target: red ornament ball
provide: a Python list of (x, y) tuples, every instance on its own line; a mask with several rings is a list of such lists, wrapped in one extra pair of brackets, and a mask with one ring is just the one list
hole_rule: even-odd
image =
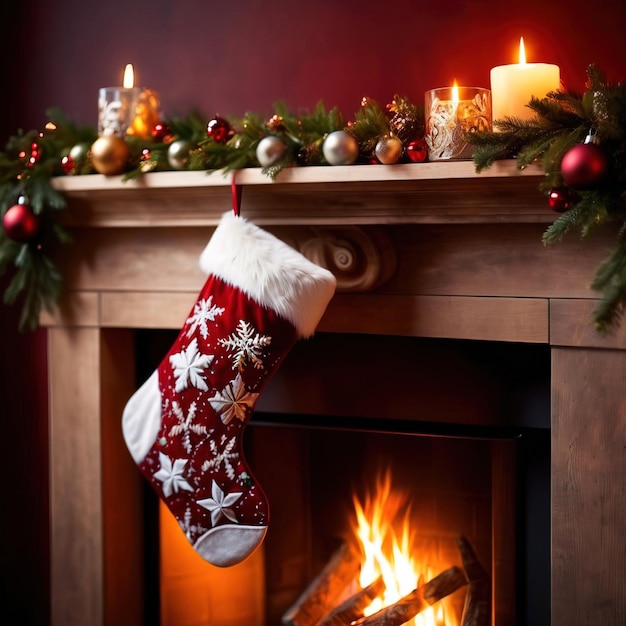
[(407, 145), (405, 149), (406, 154), (408, 159), (412, 162), (422, 162), (426, 161), (428, 154), (428, 150), (426, 142), (424, 138), (421, 138), (410, 141)]
[(570, 209), (576, 202), (576, 196), (569, 187), (562, 186), (560, 187), (556, 187), (550, 190), (548, 198), (550, 208), (556, 212), (562, 213)]
[(218, 143), (224, 143), (232, 137), (233, 131), (228, 121), (223, 118), (217, 116), (208, 122), (207, 129), (207, 135), (212, 138)]
[(154, 141), (167, 144), (171, 143), (174, 139), (174, 136), (170, 128), (166, 123), (158, 122), (153, 128), (151, 133)]
[(19, 243), (27, 243), (33, 240), (36, 236), (40, 227), (40, 218), (34, 214), (29, 205), (17, 203), (7, 210), (3, 217), (3, 226), (8, 238)]
[(76, 165), (74, 161), (71, 156), (67, 155), (62, 158), (61, 163), (62, 168), (65, 174), (69, 175), (74, 173)]
[(587, 190), (596, 188), (602, 181), (606, 175), (609, 165), (607, 156), (604, 152), (601, 147), (593, 143), (583, 143), (572, 147), (564, 156), (561, 162), (561, 174), (566, 185), (578, 190)]

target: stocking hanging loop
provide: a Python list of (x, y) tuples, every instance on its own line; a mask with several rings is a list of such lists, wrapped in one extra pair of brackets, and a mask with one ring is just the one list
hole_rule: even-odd
[(239, 217), (241, 213), (241, 207), (242, 187), (236, 183), (236, 178), (237, 170), (233, 170), (232, 174), (231, 183), (232, 203), (234, 215), (237, 217)]

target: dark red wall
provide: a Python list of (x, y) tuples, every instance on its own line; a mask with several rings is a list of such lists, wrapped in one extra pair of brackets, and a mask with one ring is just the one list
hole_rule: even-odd
[[(18, 128), (42, 128), (47, 107), (59, 106), (79, 123), (96, 125), (97, 88), (120, 83), (125, 63), (134, 63), (139, 84), (159, 90), (166, 116), (181, 115), (194, 108), (210, 117), (216, 113), (239, 116), (249, 110), (270, 114), (274, 101), (283, 100), (294, 110), (312, 107), (322, 99), (328, 108), (337, 105), (348, 119), (358, 108), (362, 95), (387, 104), (396, 92), (420, 103), (424, 90), (450, 84), (455, 79), (463, 84), (489, 87), (489, 71), (492, 66), (516, 61), (519, 36), (525, 36), (529, 61), (557, 63), (566, 86), (582, 92), (588, 63), (598, 63), (613, 81), (626, 77), (626, 2), (573, 0), (566, 3), (535, 0), (512, 2), (504, 0), (397, 0), (390, 2), (325, 0), (286, 3), (273, 0), (230, 0), (220, 3), (203, 0), (111, 0), (104, 2), (30, 0), (22, 3), (3, 2), (0, 8), (0, 94), (0, 143)], [(16, 312), (0, 306), (0, 417), (4, 444), (0, 467), (2, 502), (0, 506), (0, 602), (3, 624), (46, 625), (48, 613), (48, 567), (45, 331), (23, 337), (15, 332)]]
[(586, 65), (596, 62), (618, 80), (626, 68), (626, 45), (622, 30), (626, 21), (625, 2), (572, 0), (566, 4), (541, 0), (508, 1), (502, 0), (434, 0), (430, 2), (410, 0), (345, 2), (334, 0), (286, 3), (273, 0), (232, 0), (225, 2), (150, 0), (96, 2), (71, 1), (51, 4), (35, 0), (24, 5), (17, 56), (21, 73), (10, 90), (18, 101), (17, 122), (32, 126), (44, 123), (44, 108), (56, 104), (80, 122), (95, 124), (97, 88), (120, 83), (125, 63), (133, 62), (139, 83), (160, 92), (166, 114), (181, 115), (193, 107), (210, 116), (215, 113), (241, 115), (247, 110), (269, 112), (274, 102), (282, 99), (293, 109), (313, 107), (321, 98), (328, 107), (337, 105), (347, 117), (357, 110), (362, 96), (367, 95), (386, 104), (396, 92), (418, 102), (426, 89), (450, 85), (455, 78), (462, 84), (488, 87), (490, 67), (516, 61), (519, 36), (524, 35), (530, 61), (557, 63), (567, 86), (582, 91)]

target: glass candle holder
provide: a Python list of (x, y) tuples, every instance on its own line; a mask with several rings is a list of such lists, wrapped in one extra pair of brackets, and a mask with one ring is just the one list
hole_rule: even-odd
[(121, 136), (135, 136), (145, 139), (149, 139), (154, 127), (159, 121), (159, 97), (154, 91), (137, 87), (107, 87), (99, 89), (98, 110), (98, 132), (99, 136), (114, 134)]
[(428, 90), (425, 95), (425, 138), (428, 148), (428, 155), (430, 161), (472, 159), (473, 148), (467, 141), (467, 133), (492, 131), (491, 96), (489, 89), (474, 87), (450, 87)]

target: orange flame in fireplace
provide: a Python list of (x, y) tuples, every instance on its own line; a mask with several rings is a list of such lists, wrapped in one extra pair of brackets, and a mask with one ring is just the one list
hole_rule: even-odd
[[(374, 496), (368, 495), (362, 505), (356, 496), (353, 497), (356, 516), (356, 525), (355, 532), (363, 554), (359, 583), (364, 588), (382, 576), (386, 589), (382, 598), (375, 599), (364, 613), (370, 615), (385, 607), (393, 604), (414, 590), (420, 584), (426, 582), (439, 573), (417, 561), (411, 528), (410, 509), (405, 495), (393, 490), (391, 484), (391, 475), (388, 470), (382, 477), (378, 479)], [(454, 617), (447, 615), (443, 604), (439, 602), (435, 606), (427, 608), (407, 623), (413, 626), (457, 626), (458, 622)], [(398, 525), (394, 522), (404, 508), (404, 513), (400, 526), (400, 531), (396, 532)]]

